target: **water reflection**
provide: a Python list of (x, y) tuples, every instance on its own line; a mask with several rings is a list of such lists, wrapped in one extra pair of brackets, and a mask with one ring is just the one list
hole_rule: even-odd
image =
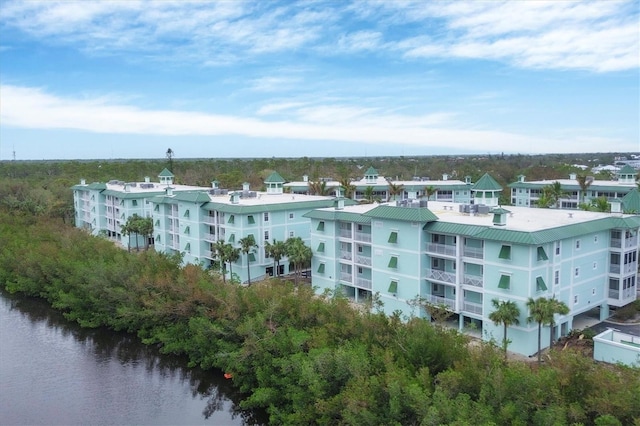
[[(186, 368), (187, 358), (160, 354), (156, 347), (144, 345), (133, 335), (101, 329), (84, 329), (68, 321), (58, 312), (53, 310), (42, 300), (10, 295), (3, 291), (0, 294), (0, 313), (2, 317), (2, 340), (12, 342), (11, 333), (33, 333), (35, 342), (53, 343), (44, 346), (58, 351), (43, 360), (29, 360), (39, 354), (31, 350), (31, 343), (24, 342), (24, 347), (4, 351), (0, 361), (3, 383), (12, 370), (11, 362), (17, 365), (27, 364), (37, 369), (39, 364), (46, 364), (42, 369), (55, 368), (52, 359), (63, 357), (63, 367), (55, 371), (53, 386), (66, 393), (77, 390), (76, 399), (87, 399), (87, 393), (98, 394), (84, 405), (78, 402), (78, 413), (85, 413), (88, 405), (92, 405), (91, 412), (92, 424), (116, 424), (122, 421), (142, 423), (151, 420), (150, 416), (159, 416), (150, 423), (188, 424), (199, 417), (198, 423), (259, 425), (267, 423), (265, 413), (241, 410), (238, 405), (239, 399), (229, 381), (225, 380), (221, 371)], [(23, 397), (3, 392), (0, 402), (6, 407), (0, 409), (0, 423), (6, 424), (25, 419), (31, 423), (38, 423), (37, 419), (21, 417), (20, 403), (11, 399)], [(51, 418), (48, 411), (45, 423), (75, 423), (73, 414), (66, 413), (56, 420)], [(58, 404), (50, 399), (58, 397), (49, 393), (40, 397), (54, 408)], [(12, 377), (16, 391), (22, 389), (21, 378)], [(51, 375), (52, 371), (31, 372), (38, 381), (44, 373)], [(198, 405), (202, 411), (196, 418), (191, 410)], [(59, 403), (69, 405), (70, 396), (66, 395)], [(109, 402), (118, 403), (116, 407), (103, 406)], [(37, 386), (41, 390), (46, 391), (46, 386)], [(103, 420), (100, 416), (104, 413), (109, 413)], [(15, 336), (18, 340), (28, 336)], [(69, 363), (73, 363), (72, 367), (64, 367)], [(181, 395), (186, 390), (189, 395)]]

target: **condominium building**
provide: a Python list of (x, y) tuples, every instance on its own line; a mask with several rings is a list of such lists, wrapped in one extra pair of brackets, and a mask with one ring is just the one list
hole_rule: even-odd
[(536, 206), (545, 188), (559, 181), (563, 193), (559, 200), (559, 207), (565, 209), (577, 209), (582, 202), (588, 204), (600, 197), (605, 197), (609, 201), (623, 198), (633, 190), (637, 188), (638, 171), (627, 164), (616, 173), (616, 180), (593, 180), (593, 178), (587, 178), (586, 183), (587, 187), (583, 190), (578, 181), (575, 173), (570, 174), (568, 179), (525, 181), (525, 176), (520, 175), (517, 182), (509, 184), (511, 191), (511, 205), (526, 207)]
[(368, 301), (376, 294), (388, 314), (399, 311), (406, 315), (427, 316), (426, 312), (415, 304), (417, 299), (448, 308), (457, 320), (460, 331), (472, 327), (481, 333), (483, 340), (502, 340), (502, 328), (489, 320), (493, 299), (514, 301), (520, 309), (519, 325), (509, 326), (510, 350), (527, 355), (537, 352), (537, 324), (527, 323), (529, 313), (526, 304), (529, 298), (557, 298), (570, 308), (569, 314), (556, 318), (556, 327), (551, 331), (548, 326), (543, 329), (543, 347), (548, 345), (551, 332), (555, 338), (569, 333), (577, 316), (598, 307), (602, 319), (609, 317), (609, 306), (623, 306), (636, 299), (638, 263), (638, 232), (640, 228), (640, 216), (590, 212), (474, 204), (470, 205), (450, 203), (416, 201), (406, 203), (372, 204), (318, 209), (305, 214), (311, 221), (312, 283), (320, 294), (326, 290), (338, 291), (356, 302)]

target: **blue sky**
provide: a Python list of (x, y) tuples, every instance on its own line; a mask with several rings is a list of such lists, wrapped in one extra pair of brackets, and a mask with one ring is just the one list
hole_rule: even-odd
[(0, 160), (21, 159), (162, 158), (170, 147), (178, 158), (339, 156), (640, 151), (640, 1), (450, 1), (227, 1), (0, 1)]

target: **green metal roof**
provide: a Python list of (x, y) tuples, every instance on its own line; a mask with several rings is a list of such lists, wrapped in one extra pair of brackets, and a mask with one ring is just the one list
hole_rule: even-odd
[(400, 207), (381, 205), (365, 213), (363, 215), (375, 218), (387, 219), (412, 222), (426, 222), (437, 221), (438, 217), (427, 208)]
[(498, 183), (498, 182), (487, 173), (486, 173), (472, 186), (472, 190), (479, 191), (477, 190), (484, 191), (501, 191), (502, 187)]
[(314, 219), (332, 221), (336, 221), (349, 222), (361, 224), (370, 224), (371, 218), (362, 215), (362, 214), (350, 212), (346, 212), (341, 210), (313, 210), (303, 215), (303, 217)]
[(510, 213), (510, 211), (505, 209), (501, 207), (499, 207), (491, 210), (490, 213), (497, 214), (503, 214)]
[(160, 173), (158, 176), (161, 177), (174, 177), (174, 175), (166, 168), (164, 168)]
[(486, 240), (527, 245), (538, 245), (610, 229), (631, 229), (640, 227), (640, 216), (616, 217), (610, 216), (591, 221), (561, 226), (553, 228), (531, 232), (514, 230), (502, 227), (491, 227), (475, 225), (468, 225), (439, 221), (427, 223), (424, 227), (427, 232), (459, 235)]
[(285, 179), (275, 171), (274, 171), (266, 178), (264, 182), (267, 183), (284, 183), (285, 181)]
[(631, 212), (640, 213), (640, 194), (637, 188), (634, 188), (622, 198), (623, 211), (627, 212)]
[(372, 166), (370, 167), (369, 167), (365, 173), (365, 176), (379, 175), (378, 171), (374, 168)]
[(626, 164), (618, 173), (618, 175), (635, 175), (639, 172), (637, 170), (630, 166), (631, 165)]
[(173, 194), (175, 195), (171, 198), (181, 201), (191, 202), (198, 203), (205, 203), (210, 201), (210, 197), (207, 193), (200, 191), (190, 191), (188, 192), (178, 192)]

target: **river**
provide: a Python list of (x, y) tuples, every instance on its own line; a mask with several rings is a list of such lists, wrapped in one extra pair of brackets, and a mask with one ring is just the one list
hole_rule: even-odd
[(186, 368), (186, 359), (159, 354), (157, 349), (143, 345), (134, 336), (103, 330), (84, 329), (67, 321), (43, 301), (9, 295), (0, 290), (0, 425), (200, 425), (252, 425), (266, 423), (264, 415), (240, 411), (236, 404), (238, 400), (229, 382), (222, 377), (222, 372)]

